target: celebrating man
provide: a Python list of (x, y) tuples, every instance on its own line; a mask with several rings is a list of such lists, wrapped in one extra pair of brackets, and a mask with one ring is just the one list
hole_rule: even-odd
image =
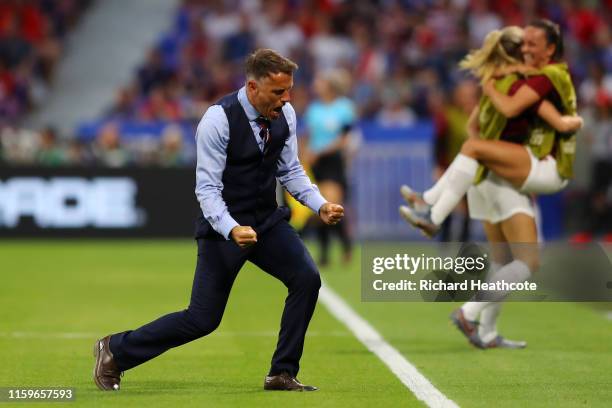
[(308, 178), (297, 158), (296, 114), (289, 102), (296, 64), (269, 49), (258, 49), (246, 59), (246, 85), (239, 90), (226, 96), (207, 110), (197, 129), (196, 193), (201, 209), (196, 230), (198, 256), (190, 303), (187, 309), (166, 315), (133, 331), (127, 331), (104, 337), (96, 342), (94, 380), (101, 390), (118, 390), (121, 373), (147, 361), (172, 348), (202, 337), (214, 331), (220, 323), (233, 282), (247, 259), (281, 281), (288, 289), (277, 346), (264, 386), (264, 390), (287, 390), (312, 391), (318, 388), (301, 384), (296, 378), (302, 353), (306, 331), (316, 304), (320, 282), (319, 272), (300, 238), (288, 223), (288, 209), (276, 205), (276, 180), (299, 201), (319, 214), (324, 223), (335, 224), (343, 217), (343, 206), (327, 202)]

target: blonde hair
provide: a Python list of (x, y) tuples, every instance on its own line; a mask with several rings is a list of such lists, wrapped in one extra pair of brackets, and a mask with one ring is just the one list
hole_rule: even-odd
[(523, 34), (523, 29), (517, 26), (509, 26), (499, 30), (495, 30), (489, 33), (486, 37), (481, 48), (471, 51), (459, 64), (459, 68), (469, 71), (484, 83), (490, 79), (497, 68), (503, 68), (507, 66), (517, 64), (522, 62), (522, 56), (520, 50)]
[(332, 68), (334, 69), (329, 69), (321, 73), (321, 78), (328, 83), (331, 90), (337, 96), (346, 96), (349, 92), (351, 88), (351, 83), (352, 81), (351, 74), (348, 70), (341, 68)]

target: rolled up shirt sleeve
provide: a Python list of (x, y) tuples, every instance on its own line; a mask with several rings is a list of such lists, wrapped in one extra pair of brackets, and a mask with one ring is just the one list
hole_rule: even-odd
[(290, 134), (280, 155), (277, 165), (277, 178), (281, 185), (298, 201), (309, 208), (317, 214), (321, 206), (327, 202), (320, 193), (316, 185), (311, 182), (298, 159), (298, 154), (296, 128), (296, 116), (293, 107), (288, 103), (282, 108), (289, 127)]
[(239, 225), (230, 214), (222, 195), (223, 188), (222, 175), (225, 168), (227, 154), (226, 150), (229, 140), (229, 125), (223, 108), (218, 105), (213, 105), (206, 111), (197, 128), (196, 135), (197, 164), (196, 169), (196, 185), (195, 192), (205, 219), (211, 224), (212, 228), (228, 240), (232, 229)]

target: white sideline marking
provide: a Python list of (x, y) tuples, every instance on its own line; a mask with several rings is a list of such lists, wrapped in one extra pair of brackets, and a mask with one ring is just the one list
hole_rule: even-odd
[(364, 346), (378, 357), (400, 380), (416, 397), (430, 407), (458, 408), (458, 405), (443, 394), (391, 345), (365, 320), (354, 311), (343, 299), (327, 286), (324, 283), (319, 292), (319, 299), (332, 315), (347, 327)]
[(612, 321), (612, 311), (610, 311), (605, 314), (605, 315), (607, 319)]

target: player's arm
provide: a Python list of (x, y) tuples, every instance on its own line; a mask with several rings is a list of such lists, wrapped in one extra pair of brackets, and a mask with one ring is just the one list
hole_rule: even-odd
[(488, 96), (497, 110), (508, 118), (516, 117), (517, 116), (530, 106), (540, 100), (540, 94), (529, 86), (522, 85), (515, 94), (511, 96), (502, 93), (495, 88), (495, 80), (490, 80), (483, 85), (483, 93)]
[(479, 131), (480, 133), (479, 122), (479, 108), (477, 105), (472, 111), (468, 119), (466, 128), (468, 137), (472, 139), (476, 139), (480, 138)]
[(583, 124), (583, 119), (579, 116), (575, 116), (563, 115), (556, 109), (552, 103), (545, 99), (540, 105), (537, 111), (538, 115), (554, 128), (556, 130), (561, 133), (575, 132), (581, 128)]

